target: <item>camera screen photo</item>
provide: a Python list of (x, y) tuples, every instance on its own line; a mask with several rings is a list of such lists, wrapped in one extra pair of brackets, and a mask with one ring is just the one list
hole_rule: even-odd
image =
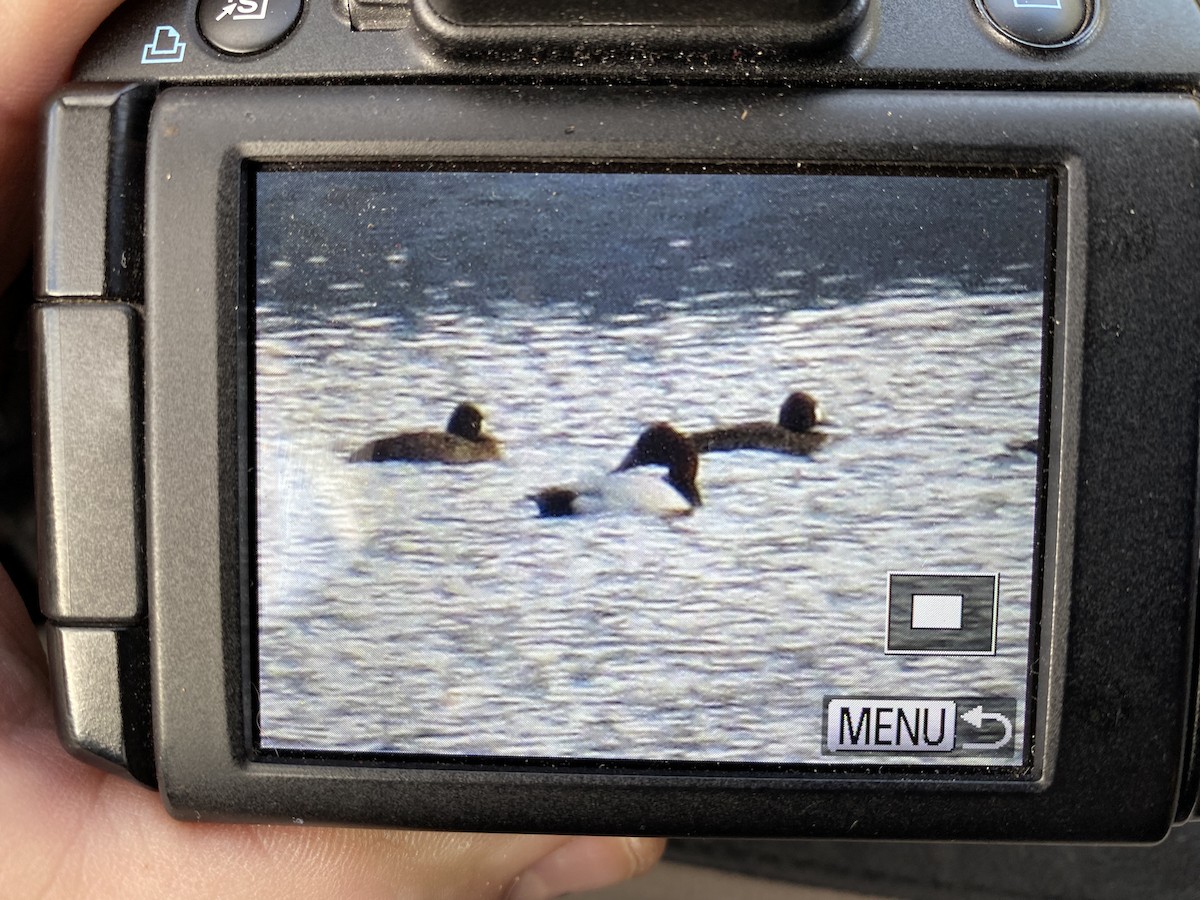
[(249, 352), (254, 501), (257, 745), (267, 752), (431, 759), (445, 757), (847, 767), (883, 764), (1021, 766), (1027, 762), (1032, 628), (1039, 576), (1037, 510), (1052, 188), (1049, 178), (900, 172), (812, 174), (761, 167), (525, 167), (390, 171), (258, 170), (254, 175)]

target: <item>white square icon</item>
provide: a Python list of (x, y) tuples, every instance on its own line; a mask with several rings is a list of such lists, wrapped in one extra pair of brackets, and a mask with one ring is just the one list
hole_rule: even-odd
[(962, 594), (912, 594), (911, 628), (916, 629), (950, 629), (961, 630), (964, 598)]

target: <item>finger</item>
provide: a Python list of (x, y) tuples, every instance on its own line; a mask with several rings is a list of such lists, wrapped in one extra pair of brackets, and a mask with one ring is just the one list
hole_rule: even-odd
[(0, 567), (0, 753), (3, 753), (3, 740), (12, 730), (32, 723), (47, 728), (52, 720), (46, 662), (34, 628), (23, 603), (7, 574)]
[(657, 862), (665, 848), (665, 842), (647, 839), (600, 837), (582, 837), (571, 840), (536, 862), (517, 878), (506, 900), (547, 900), (569, 893), (602, 888), (644, 873)]
[(81, 45), (121, 0), (61, 0), (52, 4), (25, 0), (0, 0), (0, 292), (7, 285), (24, 260), (32, 243), (33, 179), (39, 145), (41, 107), (48, 96), (66, 79)]
[(0, 0), (0, 93), (0, 116), (7, 116), (5, 124), (36, 119), (42, 101), (66, 77), (80, 47), (98, 26), (119, 4), (120, 0), (62, 0), (54, 4), (35, 3), (19, 0)]
[(464, 834), (371, 829), (335, 829), (319, 827), (206, 825), (172, 820), (147, 791), (61, 756), (51, 768), (50, 777), (18, 777), (12, 755), (0, 760), (0, 796), (7, 814), (0, 818), (0, 835), (9, 849), (34, 846), (35, 852), (14, 852), (0, 859), (0, 880), (17, 896), (69, 897), (118, 895), (127, 898), (229, 898), (382, 897), (421, 897), (470, 900), (538, 900), (617, 883), (650, 867), (662, 852), (662, 841), (644, 839)]

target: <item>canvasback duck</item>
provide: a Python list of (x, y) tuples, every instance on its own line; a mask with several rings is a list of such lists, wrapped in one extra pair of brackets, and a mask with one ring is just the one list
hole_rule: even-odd
[(697, 453), (743, 450), (761, 450), (794, 455), (809, 455), (825, 443), (828, 435), (814, 428), (825, 421), (820, 406), (810, 394), (799, 390), (789, 395), (781, 406), (777, 423), (765, 422), (749, 422), (693, 433), (690, 440)]
[(408, 432), (373, 440), (362, 446), (350, 456), (350, 462), (410, 461), (460, 464), (496, 460), (501, 457), (500, 444), (495, 438), (482, 432), (483, 415), (474, 404), (463, 402), (455, 408), (444, 431), (426, 431)]
[[(531, 496), (543, 517), (558, 517), (620, 510), (666, 516), (684, 515), (701, 505), (701, 497), (696, 484), (698, 458), (688, 439), (667, 423), (659, 423), (648, 428), (641, 434), (631, 450), (613, 472), (592, 482), (571, 486), (547, 488)], [(668, 469), (664, 478), (648, 472), (634, 470), (647, 465), (664, 465)]]

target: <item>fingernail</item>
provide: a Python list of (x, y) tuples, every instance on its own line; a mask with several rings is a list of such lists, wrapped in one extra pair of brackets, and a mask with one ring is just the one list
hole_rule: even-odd
[(569, 893), (598, 889), (625, 881), (642, 867), (632, 838), (600, 837), (579, 837), (571, 840), (537, 862), (518, 877), (507, 896), (507, 900), (551, 900)]

